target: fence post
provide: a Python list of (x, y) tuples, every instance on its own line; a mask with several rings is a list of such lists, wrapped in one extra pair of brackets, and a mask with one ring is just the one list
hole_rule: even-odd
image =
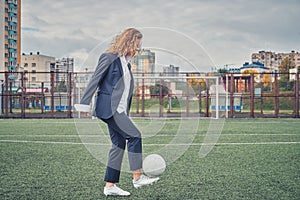
[(25, 92), (24, 81), (25, 75), (24, 77), (25, 73), (23, 71), (21, 74), (21, 97), (20, 102), (21, 114), (21, 118), (25, 118), (25, 103), (26, 105)]
[(230, 80), (230, 118), (233, 118), (234, 114), (234, 87), (235, 89), (234, 82), (234, 75), (235, 74), (231, 73)]
[(294, 106), (295, 114), (295, 118), (299, 118), (299, 73), (297, 72), (295, 76), (296, 80), (295, 78), (295, 88), (294, 86), (295, 94), (295, 102)]
[(201, 114), (202, 110), (202, 98), (201, 94), (202, 96), (201, 91), (201, 82), (199, 82), (199, 103), (198, 101), (199, 105), (199, 114)]
[(51, 92), (50, 90), (51, 94), (51, 116), (53, 119), (54, 115), (54, 73), (52, 70), (50, 73), (50, 78)]
[(250, 86), (249, 84), (250, 90), (250, 117), (253, 118), (254, 118), (254, 75), (252, 72), (250, 75)]
[(13, 102), (13, 97), (12, 84), (12, 80), (10, 80), (9, 85), (9, 106), (10, 104), (9, 108), (9, 112), (12, 113), (14, 112), (12, 112)]
[(4, 89), (3, 91), (4, 82), (2, 80), (0, 83), (0, 119), (2, 115), (2, 112), (3, 108), (2, 110), (3, 103), (2, 98), (3, 100), (3, 93)]
[(209, 90), (208, 83), (206, 83), (206, 110), (205, 117), (209, 117)]
[(143, 79), (142, 77), (142, 117), (145, 117), (145, 87), (144, 86), (145, 82), (144, 77), (144, 72), (142, 75)]
[(45, 97), (44, 92), (44, 82), (42, 82), (41, 85), (42, 94), (41, 103), (41, 111), (43, 115), (44, 112), (44, 95)]
[(236, 79), (235, 82), (235, 91), (238, 92), (239, 90), (239, 79)]
[(140, 94), (139, 96), (140, 91), (139, 84), (139, 78), (137, 81), (136, 92), (135, 97), (136, 95), (136, 113), (139, 114), (139, 102)]
[(6, 117), (7, 119), (8, 115), (8, 84), (9, 86), (8, 81), (8, 72), (5, 72), (5, 81), (4, 96), (4, 117)]
[(263, 82), (260, 82), (261, 95), (260, 98), (260, 104), (261, 114), (263, 114)]
[(72, 73), (68, 72), (67, 76), (68, 74), (68, 117), (71, 118), (72, 118), (72, 114), (71, 110), (72, 104)]
[(162, 94), (163, 90), (162, 91), (163, 87), (162, 85), (163, 83), (161, 78), (160, 80), (160, 85), (159, 89), (160, 87), (159, 96), (159, 117), (162, 117), (163, 113), (162, 115), (163, 109), (162, 111), (163, 105), (163, 92)]
[[(188, 118), (190, 110), (189, 98), (190, 94), (189, 83), (187, 80), (186, 85), (186, 115)], [(188, 76), (188, 74), (185, 75)]]
[(279, 90), (278, 79), (278, 75), (279, 74), (275, 73), (274, 88), (275, 86), (274, 90), (275, 100), (275, 111), (274, 109), (275, 114), (275, 118), (278, 118), (279, 110)]

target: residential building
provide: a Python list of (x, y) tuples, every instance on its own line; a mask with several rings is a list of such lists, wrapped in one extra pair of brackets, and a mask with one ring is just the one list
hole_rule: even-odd
[[(5, 30), (5, 25), (4, 27), (5, 21), (5, 5), (3, 0), (0, 0), (0, 72), (2, 72), (4, 71), (5, 61), (5, 44), (4, 46), (5, 38), (5, 34), (4, 36)], [(2, 78), (2, 80), (4, 79), (3, 74), (0, 74), (0, 81)]]
[(164, 76), (179, 76), (179, 67), (175, 67), (174, 65), (168, 65), (170, 66), (163, 67), (163, 72)]
[(56, 73), (56, 77), (55, 81), (59, 82), (63, 81), (67, 81), (67, 76), (69, 72), (74, 72), (74, 59), (72, 58), (63, 58), (61, 59), (57, 59), (55, 65), (55, 72), (59, 72), (60, 73)]
[(155, 53), (147, 49), (143, 49), (133, 58), (132, 63), (132, 72), (135, 73), (154, 73), (155, 71)]
[(277, 53), (269, 51), (260, 51), (257, 53), (253, 53), (251, 57), (252, 57), (252, 62), (259, 62), (264, 64), (264, 66), (270, 68), (270, 70), (274, 71), (278, 71), (281, 63), (285, 58), (290, 58), (295, 64), (295, 66), (300, 66), (300, 53), (298, 52), (292, 51), (289, 53)]
[[(0, 0), (0, 72), (8, 71), (13, 72), (18, 71), (18, 66), (20, 66), (21, 60), (20, 54), (21, 50), (21, 0)], [(0, 79), (4, 79), (3, 73), (0, 75)]]
[[(144, 73), (144, 76), (153, 76), (155, 72), (155, 53), (150, 51), (149, 49), (142, 49), (132, 60), (131, 64), (132, 66), (132, 72), (137, 74), (137, 76), (135, 78), (137, 79), (136, 82), (137, 85), (141, 85), (142, 81), (142, 79), (139, 79), (138, 76), (142, 76), (142, 73)], [(144, 84), (147, 85), (153, 85), (155, 84), (155, 80), (151, 79), (144, 79)]]
[(42, 82), (43, 82), (45, 87), (50, 87), (50, 71), (55, 71), (55, 61), (56, 63), (55, 57), (48, 56), (44, 55), (41, 55), (38, 51), (37, 54), (33, 54), (32, 52), (28, 55), (27, 55), (23, 53), (21, 57), (21, 67), (22, 69), (25, 73), (25, 83), (26, 87), (40, 87)]

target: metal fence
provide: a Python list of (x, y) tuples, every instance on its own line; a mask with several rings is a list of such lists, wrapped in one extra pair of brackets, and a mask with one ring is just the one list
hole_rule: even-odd
[[(154, 74), (134, 74), (135, 82), (135, 88), (130, 115), (134, 117), (230, 117), (272, 117), (276, 118), (283, 117), (288, 117), (299, 118), (299, 74), (270, 74), (266, 73), (262, 74), (211, 74), (189, 73), (167, 74), (158, 73)], [(82, 94), (92, 74), (90, 73), (74, 73), (40, 72), (31, 73), (27, 72), (18, 73), (0, 72), (0, 118), (69, 118), (78, 117), (78, 112), (74, 111), (73, 105), (79, 102)]]

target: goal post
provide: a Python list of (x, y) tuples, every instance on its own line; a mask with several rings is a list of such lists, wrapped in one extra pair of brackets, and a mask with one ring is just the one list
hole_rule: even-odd
[[(131, 114), (138, 116), (145, 116), (150, 115), (155, 116), (155, 112), (158, 117), (167, 116), (175, 116), (174, 113), (178, 112), (183, 116), (203, 116), (201, 113), (203, 106), (209, 113), (208, 117), (218, 119), (221, 117), (227, 117), (228, 109), (228, 95), (222, 80), (220, 76), (210, 76), (194, 75), (192, 76), (188, 73), (182, 74), (178, 74), (170, 76), (165, 74), (160, 75), (154, 74), (142, 74), (134, 74), (135, 84), (135, 92), (134, 97), (136, 101), (135, 105), (136, 113), (133, 109)], [(155, 110), (155, 106), (151, 107), (148, 102), (153, 102), (155, 98), (159, 99), (159, 105), (157, 106), (159, 110)], [(163, 92), (167, 88), (167, 94)], [(176, 102), (179, 102), (179, 109)], [(224, 116), (220, 114), (224, 112)]]

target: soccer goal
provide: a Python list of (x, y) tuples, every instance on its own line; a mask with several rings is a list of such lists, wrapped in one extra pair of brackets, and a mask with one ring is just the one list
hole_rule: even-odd
[(146, 116), (169, 117), (174, 117), (178, 116), (183, 117), (206, 117), (215, 118), (226, 117), (228, 112), (228, 93), (227, 93), (221, 77), (215, 76), (205, 76), (198, 73), (170, 74), (146, 74), (143, 73), (139, 74), (134, 74), (135, 84), (135, 91), (133, 101), (133, 107), (130, 112), (134, 116), (148, 117)]

